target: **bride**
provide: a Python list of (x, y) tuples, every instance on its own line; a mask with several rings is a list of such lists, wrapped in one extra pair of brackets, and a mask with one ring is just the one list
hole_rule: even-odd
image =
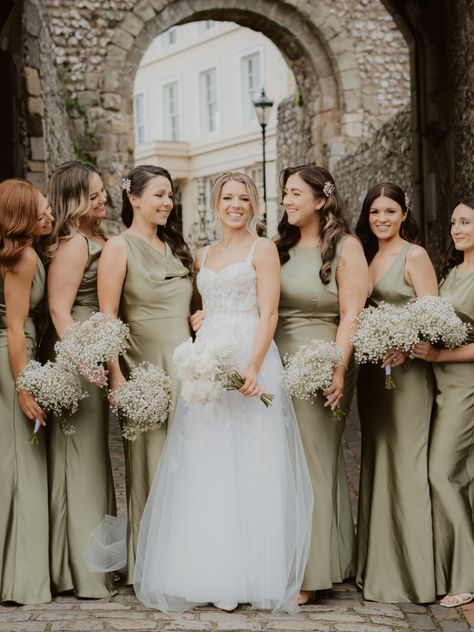
[[(240, 603), (250, 603), (256, 608), (295, 612), (308, 553), (313, 499), (311, 485), (298, 429), (291, 403), (281, 383), (282, 366), (272, 338), (276, 327), (279, 292), (279, 261), (276, 246), (269, 240), (257, 237), (255, 216), (258, 206), (258, 193), (253, 181), (242, 173), (224, 173), (216, 180), (211, 195), (211, 203), (223, 237), (216, 243), (197, 252), (197, 288), (202, 299), (204, 319), (197, 335), (200, 340), (231, 339), (239, 348), (239, 369), (246, 382), (239, 391), (226, 392), (216, 405), (188, 404), (178, 400), (165, 448), (140, 525), (134, 583), (138, 598), (146, 605), (167, 612), (183, 611), (211, 601), (216, 607), (230, 611)], [(258, 398), (264, 391), (274, 395), (273, 404), (267, 409)]]

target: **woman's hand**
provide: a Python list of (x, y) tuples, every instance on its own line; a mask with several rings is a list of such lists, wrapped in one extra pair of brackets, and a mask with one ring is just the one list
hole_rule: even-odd
[(101, 388), (106, 387), (108, 383), (108, 375), (109, 371), (105, 369), (102, 369), (100, 376), (83, 374), (85, 378), (88, 382)]
[(322, 393), (326, 398), (325, 407), (329, 407), (333, 411), (337, 409), (342, 398), (343, 394), (345, 374), (345, 366), (339, 365), (335, 367), (331, 386)]
[(382, 368), (389, 366), (393, 368), (404, 364), (409, 354), (408, 353), (396, 350), (390, 350), (384, 356), (382, 364)]
[(194, 332), (197, 332), (200, 328), (205, 317), (205, 313), (204, 311), (199, 309), (192, 314), (190, 318), (190, 323), (192, 328)]
[(440, 352), (440, 350), (436, 348), (427, 342), (417, 342), (412, 349), (412, 354), (415, 358), (423, 360), (429, 362), (437, 362)]
[(23, 412), (30, 420), (34, 421), (39, 420), (43, 426), (46, 426), (46, 416), (44, 411), (39, 405), (33, 395), (21, 389), (18, 393), (19, 404)]
[(252, 361), (242, 374), (244, 381), (244, 385), (238, 390), (241, 394), (247, 397), (251, 397), (260, 396), (263, 394), (263, 389), (259, 387), (257, 383), (258, 371), (257, 367)]

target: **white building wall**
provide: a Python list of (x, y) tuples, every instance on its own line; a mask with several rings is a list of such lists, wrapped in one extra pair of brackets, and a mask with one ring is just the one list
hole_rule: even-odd
[[(192, 23), (176, 27), (176, 32), (163, 34), (155, 40), (144, 55), (136, 77), (134, 95), (143, 94), (144, 143), (136, 144), (135, 159), (137, 164), (149, 162), (167, 167), (182, 190), (184, 236), (195, 239), (198, 200), (199, 178), (209, 179), (226, 170), (242, 170), (247, 172), (261, 166), (262, 158), (261, 129), (256, 118), (249, 120), (249, 109), (243, 101), (242, 58), (258, 52), (260, 59), (260, 77), (267, 94), (275, 103), (267, 129), (266, 157), (267, 161), (267, 201), (268, 233), (273, 234), (276, 227), (279, 204), (279, 194), (276, 189), (276, 118), (278, 102), (295, 92), (294, 79), (278, 49), (260, 33), (226, 22), (216, 22), (212, 29), (204, 30), (203, 23)], [(200, 73), (215, 68), (218, 105), (217, 130), (210, 132), (203, 131), (203, 103), (200, 93)], [(170, 131), (164, 128), (163, 87), (173, 82), (178, 86), (179, 102), (179, 141), (170, 141)], [(177, 41), (169, 46), (170, 36)]]

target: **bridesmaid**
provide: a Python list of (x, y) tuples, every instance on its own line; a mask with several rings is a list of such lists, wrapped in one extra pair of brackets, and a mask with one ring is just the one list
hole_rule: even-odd
[[(78, 412), (68, 419), (76, 428), (75, 434), (65, 436), (58, 423), (50, 423), (47, 435), (50, 515), (50, 556), (52, 588), (55, 593), (72, 590), (78, 598), (103, 598), (117, 593), (111, 575), (90, 572), (86, 566), (83, 553), (89, 534), (106, 513), (115, 514), (115, 496), (108, 445), (108, 405), (98, 384), (85, 383), (89, 396), (81, 401)], [(48, 271), (48, 302), (52, 321), (42, 344), (42, 350), (50, 359), (54, 359), (54, 343), (64, 335), (65, 328), (74, 322), (85, 320), (98, 310), (97, 281), (98, 262), (105, 240), (100, 225), (105, 213), (106, 194), (101, 178), (91, 167), (72, 161), (63, 164), (52, 174), (47, 192), (56, 218), (54, 233), (58, 240), (57, 251)]]
[(30, 359), (34, 358), (36, 345), (35, 318), (45, 291), (45, 274), (43, 265), (33, 247), (34, 238), (51, 233), (53, 219), (48, 200), (30, 182), (19, 180), (7, 180), (0, 184), (0, 451), (1, 476), (0, 495), (0, 602), (15, 602), (21, 604), (39, 604), (51, 601), (48, 555), (48, 515), (46, 454), (43, 429), (39, 431), (39, 446), (28, 445), (28, 439), (32, 432), (34, 419), (38, 419), (46, 426), (45, 414), (32, 396), (24, 391), (16, 392), (15, 381)]
[[(99, 266), (99, 293), (100, 305), (103, 312), (117, 314), (130, 326), (129, 347), (120, 367), (116, 361), (109, 364), (110, 388), (115, 388), (125, 381), (125, 377), (133, 367), (144, 361), (148, 361), (164, 369), (173, 379), (174, 371), (172, 356), (174, 349), (190, 336), (189, 318), (192, 289), (191, 273), (192, 257), (180, 231), (177, 215), (173, 208), (173, 186), (170, 174), (162, 167), (142, 165), (132, 169), (123, 183), (122, 219), (128, 230), (107, 242)], [(127, 583), (132, 583), (137, 541), (140, 521), (160, 457), (167, 431), (165, 427), (142, 434), (134, 441), (125, 441), (128, 518), (128, 556)], [(173, 400), (176, 401), (176, 384), (173, 380)]]
[[(415, 359), (401, 368), (406, 359), (406, 354), (394, 351), (387, 354), (383, 365), (392, 365), (396, 390), (385, 390), (385, 372), (378, 365), (364, 365), (360, 367), (357, 391), (362, 437), (361, 478), (359, 499), (357, 585), (362, 588), (365, 599), (386, 602), (432, 602), (435, 598), (432, 525), (427, 463), (427, 455), (433, 394), (432, 372), (429, 366)], [(370, 302), (375, 305), (384, 301), (401, 307), (414, 297), (438, 293), (436, 275), (428, 255), (423, 248), (413, 243), (418, 230), (410, 212), (408, 197), (398, 185), (388, 183), (374, 185), (367, 193), (355, 231), (361, 240), (369, 264)]]
[[(435, 348), (427, 343), (418, 343), (412, 353), (417, 357), (433, 363), (436, 391), (436, 403), (432, 425), (429, 453), (429, 476), (432, 498), (435, 558), (436, 595), (446, 595), (440, 602), (444, 607), (455, 607), (474, 600), (474, 496), (474, 331), (473, 327), (466, 345), (453, 350)], [(440, 294), (450, 299), (459, 317), (474, 327), (474, 199), (469, 199), (461, 202), (454, 210), (451, 222), (451, 234), (453, 241), (445, 270), (447, 275), (440, 287)]]
[(341, 446), (344, 422), (332, 422), (330, 410), (338, 407), (348, 412), (355, 379), (353, 366), (351, 337), (353, 320), (364, 306), (368, 290), (367, 266), (361, 246), (357, 239), (348, 235), (339, 197), (331, 174), (324, 167), (300, 166), (287, 169), (282, 173), (283, 204), (285, 212), (279, 226), (277, 243), (281, 264), (281, 293), (278, 324), (275, 339), (281, 355), (293, 352), (310, 337), (336, 342), (343, 351), (344, 359), (334, 370), (332, 385), (326, 392), (327, 401), (319, 399), (314, 404), (298, 399), (293, 400), (313, 484), (314, 506), (311, 551), (300, 595), (300, 604), (307, 603), (313, 591), (329, 588), (354, 574), (354, 535), (349, 495)]

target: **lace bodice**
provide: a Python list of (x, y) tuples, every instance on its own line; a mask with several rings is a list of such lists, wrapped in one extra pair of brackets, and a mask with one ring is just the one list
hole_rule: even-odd
[(253, 244), (245, 260), (231, 264), (217, 272), (205, 266), (209, 245), (205, 250), (197, 280), (197, 285), (203, 301), (203, 309), (207, 318), (215, 316), (224, 316), (229, 319), (235, 317), (245, 317), (258, 318), (259, 314), (257, 301), (256, 272), (253, 266), (252, 261), (256, 240)]

